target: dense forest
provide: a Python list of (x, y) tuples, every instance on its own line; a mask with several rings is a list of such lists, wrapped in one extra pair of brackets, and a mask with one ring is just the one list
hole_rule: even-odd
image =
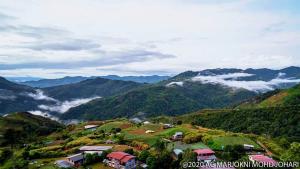
[(92, 101), (88, 103), (71, 109), (60, 117), (64, 119), (96, 119), (100, 120), (123, 117), (131, 117), (142, 114), (146, 117), (150, 117), (162, 115), (178, 115), (194, 111), (205, 108), (218, 108), (233, 105), (252, 97), (256, 95), (256, 93), (241, 89), (236, 90), (215, 84), (206, 84), (189, 82), (185, 82), (184, 86), (177, 86), (153, 85), (141, 87), (121, 95), (109, 97)]
[(198, 116), (194, 116), (193, 123), (199, 125), (210, 128), (214, 128), (223, 129), (228, 131), (259, 134), (262, 134), (274, 137), (283, 137), (287, 138), (292, 141), (300, 141), (300, 106), (290, 106), (288, 107), (281, 107), (263, 108), (247, 109), (225, 110), (219, 112), (209, 111), (203, 113), (199, 113)]

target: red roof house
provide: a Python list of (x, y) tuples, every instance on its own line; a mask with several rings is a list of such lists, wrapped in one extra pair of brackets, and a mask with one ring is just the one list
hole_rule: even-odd
[(253, 162), (263, 163), (268, 164), (275, 165), (277, 162), (271, 158), (267, 156), (263, 155), (249, 155), (249, 160)]
[(197, 160), (202, 162), (206, 162), (208, 163), (212, 162), (216, 160), (215, 152), (208, 148), (204, 148), (206, 149), (197, 149), (193, 151), (197, 154)]
[(107, 155), (108, 161), (106, 163), (110, 166), (115, 168), (119, 168), (124, 167), (125, 169), (129, 169), (134, 168), (136, 167), (135, 160), (136, 157), (127, 153), (123, 152), (113, 152)]

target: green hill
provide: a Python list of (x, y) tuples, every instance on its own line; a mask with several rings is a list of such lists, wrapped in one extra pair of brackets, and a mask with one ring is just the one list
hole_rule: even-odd
[(147, 85), (120, 95), (101, 99), (98, 99), (71, 109), (60, 117), (64, 119), (106, 119), (122, 117), (130, 117), (141, 114), (147, 117), (150, 117), (162, 115), (178, 115), (205, 108), (216, 108), (225, 107), (239, 103), (256, 95), (256, 93), (241, 89), (234, 89), (216, 84), (204, 84), (197, 82), (191, 82), (187, 81), (181, 86), (176, 85), (172, 86), (165, 85), (165, 82), (154, 85)]
[(35, 89), (27, 86), (14, 83), (9, 81), (4, 78), (0, 77), (0, 115), (13, 112), (17, 112), (33, 110), (39, 105), (42, 104), (53, 103), (53, 101), (49, 100), (36, 99), (30, 96), (29, 94), (35, 94), (37, 93)]
[(252, 107), (263, 108), (267, 107), (284, 106), (291, 106), (300, 105), (300, 85), (297, 85), (293, 87), (292, 88), (280, 90), (276, 90), (269, 92), (245, 102), (238, 106), (240, 108), (248, 108)]
[[(233, 109), (219, 109), (203, 110), (198, 112), (176, 117), (175, 120), (181, 120), (199, 125), (204, 127), (222, 129), (230, 131), (237, 132), (260, 134), (264, 134), (273, 137), (284, 137), (294, 141), (300, 141), (300, 99), (300, 84), (292, 88), (284, 90), (277, 90), (261, 95), (242, 104)], [(166, 120), (168, 118), (159, 118), (162, 120)]]
[(138, 87), (142, 85), (142, 84), (130, 81), (113, 80), (101, 78), (96, 78), (94, 79), (90, 79), (82, 81), (78, 83), (71, 84), (52, 87), (47, 88), (43, 88), (43, 91), (48, 95), (56, 99), (61, 100), (69, 100), (79, 98), (87, 98), (91, 97), (98, 96), (104, 97), (122, 93)]
[[(63, 125), (57, 122), (47, 118), (41, 116), (33, 115), (29, 113), (25, 112), (17, 112), (19, 113), (14, 113), (7, 115), (4, 117), (0, 117), (0, 135), (5, 135), (5, 132), (9, 130), (19, 131), (24, 139), (32, 139), (38, 136), (42, 135), (46, 135), (59, 129), (64, 127)], [(2, 138), (0, 140), (4, 143), (6, 138)]]

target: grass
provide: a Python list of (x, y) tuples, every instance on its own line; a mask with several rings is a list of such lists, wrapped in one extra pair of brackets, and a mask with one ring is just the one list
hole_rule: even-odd
[(249, 138), (240, 136), (223, 136), (221, 137), (216, 137), (212, 138), (212, 140), (211, 144), (209, 144), (212, 149), (217, 150), (221, 150), (228, 145), (239, 145), (248, 144), (253, 145), (255, 149), (259, 149), (261, 148), (256, 142)]
[(89, 165), (88, 168), (95, 169), (113, 169), (110, 167), (106, 166), (102, 163), (98, 162), (100, 163), (96, 163), (92, 165)]
[(106, 132), (110, 132), (112, 130), (110, 129), (117, 128), (125, 129), (131, 126), (131, 124), (129, 122), (125, 121), (112, 121), (114, 122), (109, 122), (97, 128), (99, 129), (96, 130), (102, 130)]
[(191, 144), (187, 144), (180, 142), (171, 142), (173, 143), (169, 143), (167, 146), (167, 147), (169, 150), (176, 149), (176, 148), (179, 149), (183, 150), (190, 149), (196, 149), (207, 148), (209, 147), (204, 144), (205, 143), (200, 142)]
[(149, 134), (150, 135), (146, 134), (134, 134), (126, 133), (125, 135), (125, 139), (131, 140), (134, 141), (132, 140), (143, 142), (151, 146), (154, 144), (155, 144), (156, 140), (160, 137), (156, 136)]

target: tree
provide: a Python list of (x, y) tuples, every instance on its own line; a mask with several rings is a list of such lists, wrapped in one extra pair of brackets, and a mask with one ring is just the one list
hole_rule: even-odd
[(300, 161), (300, 143), (298, 142), (293, 142), (290, 146), (290, 148), (281, 156), (281, 160), (286, 161)]
[(116, 136), (117, 140), (118, 143), (121, 144), (125, 144), (126, 140), (125, 141), (125, 136), (122, 134)]
[(5, 130), (3, 134), (4, 142), (4, 144), (9, 145), (10, 145), (11, 149), (15, 148), (13, 147), (18, 145), (22, 143), (23, 143), (25, 135), (24, 137), (24, 135), (22, 131), (20, 130), (10, 128), (6, 130)]
[(159, 139), (158, 138), (153, 146), (157, 151), (161, 152), (165, 149), (166, 145), (166, 143)]
[(149, 169), (157, 169), (157, 159), (155, 157), (151, 156), (149, 156), (146, 160), (146, 164), (147, 164)]
[(163, 152), (159, 154), (157, 161), (157, 163), (156, 161), (158, 167), (156, 168), (163, 169), (171, 169), (173, 161), (173, 158), (171, 156), (171, 152), (167, 151), (163, 151)]
[(177, 125), (181, 125), (182, 123), (181, 119), (180, 121), (179, 119), (177, 122)]
[(146, 159), (150, 156), (150, 152), (147, 150), (143, 150), (139, 155), (138, 159), (143, 162), (146, 162)]
[(85, 159), (84, 164), (85, 166), (91, 164), (98, 162), (100, 162), (101, 157), (96, 153), (92, 154), (87, 154), (85, 155)]
[[(184, 153), (182, 157), (182, 159), (180, 163), (181, 168), (185, 168), (183, 167), (184, 165), (184, 163), (192, 162), (196, 162), (197, 161), (197, 157), (196, 153), (191, 150), (192, 149), (187, 149)], [(189, 169), (195, 169), (198, 167), (189, 167)]]
[(134, 154), (134, 150), (131, 148), (124, 150), (124, 152), (132, 155)]

